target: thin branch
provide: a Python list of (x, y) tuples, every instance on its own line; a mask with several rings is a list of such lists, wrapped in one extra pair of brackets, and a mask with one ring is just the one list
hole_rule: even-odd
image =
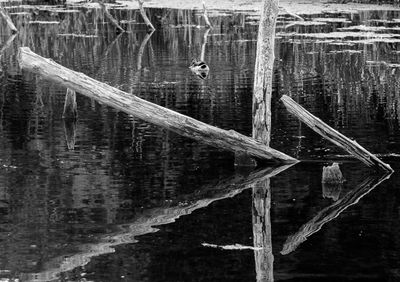
[(212, 26), (209, 20), (207, 10), (205, 3), (205, 1), (204, 0), (202, 1), (203, 9), (203, 14), (205, 22), (205, 26), (208, 28), (212, 28)]
[(13, 34), (14, 33), (17, 33), (18, 31), (14, 24), (13, 23), (11, 19), (7, 13), (4, 9), (5, 8), (0, 7), (0, 14), (4, 19), (7, 23), (7, 24), (11, 30)]

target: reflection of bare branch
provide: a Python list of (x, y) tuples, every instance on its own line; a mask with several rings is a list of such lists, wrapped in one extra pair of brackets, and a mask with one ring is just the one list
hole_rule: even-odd
[(104, 65), (102, 64), (106, 64), (108, 55), (116, 43), (118, 42), (122, 35), (122, 33), (115, 37), (115, 38), (108, 46), (106, 50), (102, 56), (102, 58), (100, 61), (100, 65), (95, 75), (93, 76), (96, 78), (99, 76), (104, 69)]
[(147, 16), (145, 11), (143, 7), (143, 2), (144, 4), (143, 0), (138, 0), (140, 12), (147, 26), (149, 31), (154, 31), (155, 29), (151, 22)]
[(349, 207), (357, 203), (364, 196), (370, 192), (380, 184), (384, 181), (390, 178), (391, 173), (378, 178), (371, 176), (366, 179), (358, 186), (354, 189), (349, 192), (335, 203), (327, 207), (322, 210), (311, 220), (302, 226), (298, 232), (288, 238), (283, 247), (281, 254), (285, 255), (290, 253), (296, 249), (300, 244), (307, 240), (307, 238), (321, 229), (323, 225), (336, 218), (345, 210)]
[(68, 256), (63, 255), (53, 260), (47, 264), (50, 269), (40, 273), (24, 274), (25, 280), (40, 279), (34, 281), (47, 281), (56, 279), (61, 272), (69, 271), (77, 267), (84, 266), (90, 261), (92, 257), (114, 252), (114, 247), (121, 244), (132, 243), (136, 242), (135, 237), (141, 235), (158, 231), (154, 226), (166, 224), (176, 221), (179, 217), (190, 214), (196, 210), (206, 207), (216, 201), (232, 197), (251, 187), (255, 183), (269, 178), (276, 175), (292, 166), (293, 165), (287, 165), (283, 166), (267, 168), (262, 170), (256, 171), (247, 176), (237, 175), (221, 181), (215, 185), (209, 185), (198, 190), (188, 195), (183, 196), (167, 206), (145, 210), (132, 223), (121, 226), (122, 231), (116, 234), (103, 237), (101, 243), (84, 245), (80, 246), (81, 253)]
[(17, 33), (18, 31), (14, 24), (13, 23), (11, 19), (7, 13), (4, 9), (5, 8), (0, 7), (0, 16), (4, 18), (3, 19), (7, 22), (7, 24), (11, 30), (13, 34), (14, 33)]
[(206, 46), (207, 42), (208, 35), (210, 31), (210, 28), (207, 28), (204, 34), (203, 39), (203, 43), (201, 49), (201, 53), (200, 60), (203, 61), (204, 61), (205, 53)]
[(76, 139), (76, 124), (77, 120), (75, 119), (63, 119), (64, 123), (64, 127), (66, 140), (67, 148), (70, 150), (74, 150)]
[(138, 52), (137, 61), (137, 69), (138, 71), (141, 70), (142, 66), (142, 59), (145, 47), (146, 47), (148, 41), (154, 32), (154, 30), (149, 33), (147, 33), (141, 44)]
[(10, 47), (13, 41), (17, 35), (18, 34), (14, 34), (10, 36), (4, 45), (0, 50), (0, 59), (2, 55), (5, 51), (7, 49)]

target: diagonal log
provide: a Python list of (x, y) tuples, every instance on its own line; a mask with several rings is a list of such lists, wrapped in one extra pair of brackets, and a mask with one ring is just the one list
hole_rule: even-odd
[(385, 173), (382, 177), (378, 178), (370, 176), (354, 189), (349, 192), (344, 196), (333, 204), (327, 207), (322, 210), (312, 219), (301, 227), (299, 231), (288, 238), (283, 247), (281, 254), (285, 255), (290, 253), (294, 251), (300, 244), (307, 240), (308, 237), (317, 232), (321, 229), (323, 225), (336, 218), (345, 210), (349, 207), (357, 203), (363, 197), (374, 189), (380, 184), (384, 181), (390, 178), (391, 173)]
[(291, 98), (285, 95), (283, 95), (281, 99), (288, 111), (297, 117), (314, 131), (333, 143), (351, 154), (370, 167), (378, 168), (384, 171), (393, 172), (393, 169), (387, 164), (382, 161), (359, 144), (355, 141), (350, 139), (336, 130), (332, 128), (321, 120), (313, 115), (297, 103)]
[(297, 162), (297, 160), (281, 152), (271, 148), (251, 138), (238, 133), (232, 130), (224, 130), (207, 124), (153, 103), (147, 101), (95, 80), (81, 73), (73, 71), (60, 65), (49, 59), (46, 59), (36, 54), (26, 47), (20, 47), (18, 58), (21, 68), (38, 74), (45, 78), (84, 95), (99, 101), (107, 105), (146, 121), (173, 131), (179, 134), (205, 143), (212, 146), (226, 149), (230, 151), (237, 152), (246, 153), (256, 158), (273, 162), (282, 163), (290, 163)]

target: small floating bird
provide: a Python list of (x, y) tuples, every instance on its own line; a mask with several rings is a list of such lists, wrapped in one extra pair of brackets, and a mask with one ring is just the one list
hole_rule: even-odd
[(204, 80), (205, 79), (206, 79), (209, 73), (209, 68), (207, 64), (204, 61), (200, 60), (193, 59), (189, 67), (191, 71), (195, 74), (200, 78)]

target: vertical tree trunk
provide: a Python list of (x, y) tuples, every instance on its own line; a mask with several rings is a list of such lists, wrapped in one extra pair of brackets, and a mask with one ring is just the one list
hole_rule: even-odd
[(268, 146), (270, 141), (271, 119), (271, 100), (272, 86), (273, 70), (274, 56), (275, 34), (276, 19), (277, 19), (279, 9), (277, 0), (264, 0), (262, 13), (261, 15), (258, 34), (254, 84), (253, 95), (253, 138), (266, 144)]

